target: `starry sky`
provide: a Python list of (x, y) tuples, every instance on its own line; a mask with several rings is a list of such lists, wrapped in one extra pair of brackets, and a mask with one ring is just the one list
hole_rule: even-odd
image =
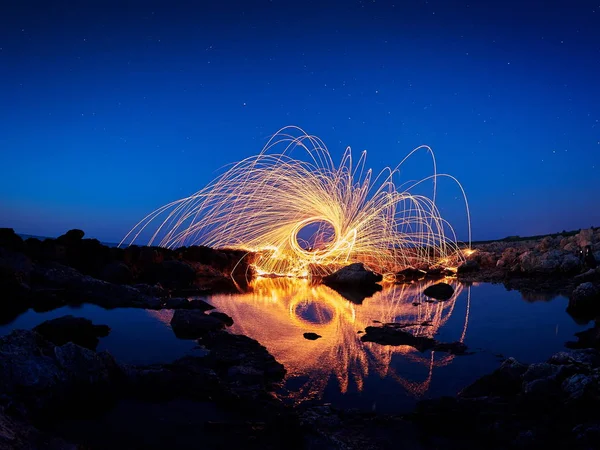
[[(118, 242), (137, 221), (156, 208), (197, 191), (219, 174), (225, 165), (258, 153), (271, 135), (286, 125), (296, 125), (323, 139), (336, 161), (348, 145), (356, 152), (368, 150), (367, 165), (377, 171), (396, 164), (415, 147), (425, 143), (435, 150), (439, 170), (459, 178), (470, 202), (474, 240), (538, 234), (600, 225), (600, 0), (559, 1), (507, 0), (497, 1), (425, 0), (329, 1), (257, 0), (235, 1), (9, 1), (0, 4), (0, 224), (28, 234), (55, 236), (74, 226), (103, 241)], [(459, 190), (451, 182), (439, 184), (441, 213), (455, 226), (460, 238), (466, 239), (466, 221)], [(432, 171), (426, 154), (417, 155), (406, 167), (406, 177), (417, 179)]]

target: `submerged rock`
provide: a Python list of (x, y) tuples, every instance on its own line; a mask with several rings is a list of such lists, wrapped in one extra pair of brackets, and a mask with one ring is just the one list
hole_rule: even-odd
[(225, 323), (220, 319), (216, 317), (208, 315), (201, 311), (195, 310), (176, 310), (170, 323), (175, 334), (178, 338), (185, 339), (196, 339), (208, 333), (208, 332), (220, 330), (225, 327)]
[(305, 332), (307, 333), (303, 333), (303, 337), (308, 340), (316, 340), (322, 337), (322, 336), (316, 333), (310, 332)]
[(99, 342), (99, 337), (104, 337), (108, 335), (110, 331), (109, 327), (105, 325), (93, 325), (92, 321), (87, 319), (70, 315), (66, 315), (58, 318), (46, 321), (37, 326), (33, 329), (49, 341), (56, 345), (60, 346), (68, 342), (72, 342), (88, 349), (95, 350)]
[(451, 285), (442, 282), (434, 285), (430, 286), (424, 290), (424, 294), (429, 297), (434, 298), (440, 300), (447, 300), (451, 298), (454, 293), (454, 289)]
[(222, 321), (227, 327), (232, 326), (234, 322), (232, 317), (222, 312), (214, 311), (209, 313), (209, 316), (216, 318)]

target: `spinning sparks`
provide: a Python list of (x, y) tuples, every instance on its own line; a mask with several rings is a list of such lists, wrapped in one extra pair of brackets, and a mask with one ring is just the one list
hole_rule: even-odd
[[(203, 189), (192, 195), (159, 208), (139, 222), (121, 242), (132, 243), (153, 223), (149, 244), (174, 248), (186, 245), (204, 245), (216, 248), (234, 248), (256, 253), (255, 266), (258, 272), (303, 277), (315, 272), (328, 273), (350, 263), (361, 262), (373, 270), (386, 274), (392, 274), (407, 266), (455, 266), (463, 259), (452, 226), (442, 218), (436, 205), (437, 182), (439, 177), (448, 177), (457, 183), (465, 202), (467, 222), (470, 222), (468, 204), (462, 186), (451, 176), (437, 173), (435, 156), (427, 145), (416, 148), (394, 168), (386, 168), (376, 176), (365, 168), (366, 151), (354, 162), (350, 148), (346, 149), (339, 165), (335, 165), (324, 143), (296, 127), (287, 127), (275, 134), (259, 154), (237, 163)], [(397, 186), (400, 166), (417, 150), (425, 150), (432, 156), (433, 174), (419, 181)], [(433, 182), (432, 197), (412, 194), (411, 190), (427, 181)], [(292, 152), (302, 152), (303, 160), (292, 157)]]

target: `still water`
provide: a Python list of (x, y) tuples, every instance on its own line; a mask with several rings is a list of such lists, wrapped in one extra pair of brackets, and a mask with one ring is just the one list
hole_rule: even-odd
[[(506, 291), (502, 285), (480, 284), (465, 286), (452, 281), (457, 293), (446, 302), (428, 302), (422, 293), (427, 284), (390, 286), (359, 303), (350, 301), (324, 285), (311, 286), (306, 280), (284, 279), (257, 279), (250, 293), (209, 296), (205, 299), (218, 309), (232, 316), (235, 322), (230, 331), (247, 335), (259, 341), (285, 366), (288, 372), (284, 389), (279, 393), (291, 402), (324, 401), (341, 407), (384, 412), (409, 411), (418, 399), (454, 394), (477, 378), (497, 368), (504, 357), (513, 356), (524, 362), (540, 362), (563, 348), (566, 341), (575, 339), (573, 334), (588, 327), (577, 323), (565, 312), (567, 298), (523, 297), (517, 291)], [(195, 342), (176, 339), (169, 326), (173, 311), (149, 311), (129, 308), (108, 310), (92, 305), (65, 307), (45, 313), (27, 312), (9, 324), (0, 326), (0, 335), (19, 328), (31, 328), (45, 320), (67, 314), (90, 318), (94, 323), (109, 325), (112, 330), (108, 337), (101, 339), (98, 350), (109, 350), (119, 361), (136, 364), (167, 362), (186, 354), (203, 355)], [(421, 352), (409, 346), (394, 347), (362, 342), (360, 338), (365, 327), (378, 324), (374, 321), (416, 324), (405, 329), (415, 334), (432, 337), (442, 342), (463, 341), (473, 354), (458, 356), (433, 351)], [(315, 341), (303, 338), (304, 332), (315, 332), (323, 337)]]

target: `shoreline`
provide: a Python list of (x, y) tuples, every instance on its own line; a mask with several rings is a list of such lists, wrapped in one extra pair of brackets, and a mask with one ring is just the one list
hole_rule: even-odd
[[(126, 249), (109, 248), (75, 230), (49, 242), (24, 240), (5, 228), (0, 231), (0, 289), (11, 299), (3, 304), (0, 316), (6, 321), (28, 309), (47, 310), (70, 304), (92, 303), (106, 308), (133, 307), (156, 310), (173, 308), (179, 317), (174, 329), (205, 347), (210, 357), (183, 357), (173, 363), (131, 367), (119, 363), (106, 352), (99, 353), (68, 341), (52, 343), (35, 331), (17, 330), (0, 340), (0, 361), (13, 372), (0, 371), (5, 387), (0, 396), (0, 448), (45, 448), (40, 442), (59, 448), (78, 448), (58, 437), (66, 432), (55, 429), (55, 415), (66, 423), (73, 420), (73, 409), (102, 416), (95, 426), (128, 406), (135, 408), (148, 402), (173, 413), (173, 402), (184, 400), (225, 411), (225, 420), (209, 420), (212, 413), (206, 413), (201, 435), (216, 446), (224, 438), (232, 444), (275, 448), (281, 438), (293, 448), (387, 448), (384, 443), (401, 442), (409, 448), (473, 448), (493, 438), (498, 448), (534, 448), (555, 441), (581, 449), (600, 431), (599, 417), (594, 408), (600, 405), (600, 333), (597, 326), (582, 333), (575, 345), (584, 349), (560, 352), (545, 363), (523, 365), (508, 357), (499, 369), (462, 390), (456, 397), (421, 401), (413, 413), (402, 415), (360, 413), (319, 404), (292, 407), (284, 405), (274, 394), (286, 371), (258, 341), (226, 332), (228, 315), (210, 310), (200, 301), (188, 301), (185, 296), (215, 292), (237, 292), (237, 287), (230, 281), (232, 268), (238, 266), (242, 253), (194, 247), (171, 251), (145, 247)], [(526, 294), (544, 292), (569, 296), (569, 313), (584, 320), (596, 320), (600, 301), (600, 269), (587, 268), (585, 260), (576, 256), (576, 246), (600, 248), (600, 229), (559, 239), (553, 238), (534, 241), (479, 243), (455, 277), (461, 283), (492, 282)], [(19, 370), (23, 365), (37, 367), (41, 378), (32, 380)], [(64, 394), (75, 403), (58, 407), (55, 398)], [(248, 255), (240, 268), (246, 274), (252, 272)], [(43, 385), (44, 375), (50, 374), (61, 382)], [(540, 417), (548, 414), (553, 417), (553, 428)], [(538, 418), (519, 416), (521, 409)], [(432, 278), (443, 280), (438, 272), (428, 274)], [(480, 421), (474, 411), (485, 414), (487, 418)], [(86, 404), (76, 400), (83, 394)]]

